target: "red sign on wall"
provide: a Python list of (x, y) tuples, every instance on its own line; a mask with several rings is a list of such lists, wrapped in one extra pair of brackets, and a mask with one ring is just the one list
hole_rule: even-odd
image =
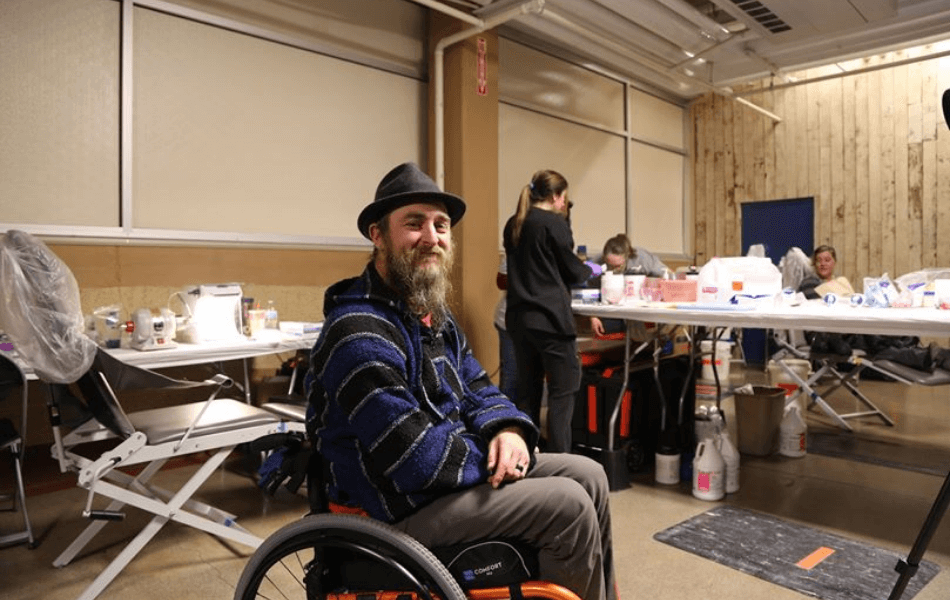
[(477, 40), (477, 94), (481, 96), (487, 96), (487, 42), (485, 38), (479, 37)]

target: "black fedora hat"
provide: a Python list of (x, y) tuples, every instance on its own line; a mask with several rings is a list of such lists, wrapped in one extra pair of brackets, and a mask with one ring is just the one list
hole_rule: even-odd
[(949, 128), (950, 126), (950, 88), (944, 91), (942, 98), (942, 107), (944, 118)]
[(384, 176), (377, 188), (374, 201), (363, 209), (358, 218), (358, 228), (364, 237), (370, 238), (369, 231), (370, 225), (377, 222), (388, 213), (403, 206), (417, 202), (432, 201), (444, 203), (453, 226), (462, 218), (466, 209), (464, 201), (458, 196), (441, 191), (432, 179), (427, 175), (414, 163), (408, 162), (396, 167)]

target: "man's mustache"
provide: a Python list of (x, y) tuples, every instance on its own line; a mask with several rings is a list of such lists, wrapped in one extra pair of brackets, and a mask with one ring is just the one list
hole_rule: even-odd
[(430, 256), (438, 256), (439, 258), (444, 260), (447, 254), (446, 251), (441, 248), (437, 247), (425, 249), (418, 249), (414, 251), (413, 255), (414, 260), (419, 260), (424, 259)]

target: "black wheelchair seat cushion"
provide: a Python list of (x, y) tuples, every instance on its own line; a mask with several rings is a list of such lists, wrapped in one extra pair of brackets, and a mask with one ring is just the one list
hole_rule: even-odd
[(511, 540), (490, 540), (444, 547), (432, 548), (432, 552), (447, 568), (463, 589), (493, 587), (513, 585), (537, 578), (538, 568), (538, 560), (537, 551), (524, 543)]
[[(537, 578), (538, 570), (538, 560), (537, 551), (522, 542), (507, 540), (490, 540), (430, 549), (464, 590), (481, 588), (513, 586)], [(369, 590), (386, 589), (395, 591), (408, 590), (405, 576), (391, 566), (368, 557), (358, 552), (345, 549), (335, 549), (333, 553), (325, 557), (331, 572), (336, 573), (338, 579), (328, 581), (329, 587), (352, 590)]]

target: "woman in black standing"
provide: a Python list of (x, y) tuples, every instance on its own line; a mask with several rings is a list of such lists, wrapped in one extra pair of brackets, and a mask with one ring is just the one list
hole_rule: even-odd
[(507, 257), (508, 280), (506, 326), (512, 338), (518, 371), (518, 406), (540, 425), (540, 412), (545, 376), (548, 389), (548, 434), (546, 451), (571, 452), (571, 425), (575, 396), (580, 384), (581, 370), (577, 351), (575, 323), (571, 307), (571, 286), (582, 283), (602, 270), (596, 265), (584, 262), (574, 254), (573, 236), (566, 215), (569, 205), (566, 179), (556, 171), (544, 170), (536, 173), (521, 192), (515, 214), (507, 222), (504, 232), (504, 244)]

